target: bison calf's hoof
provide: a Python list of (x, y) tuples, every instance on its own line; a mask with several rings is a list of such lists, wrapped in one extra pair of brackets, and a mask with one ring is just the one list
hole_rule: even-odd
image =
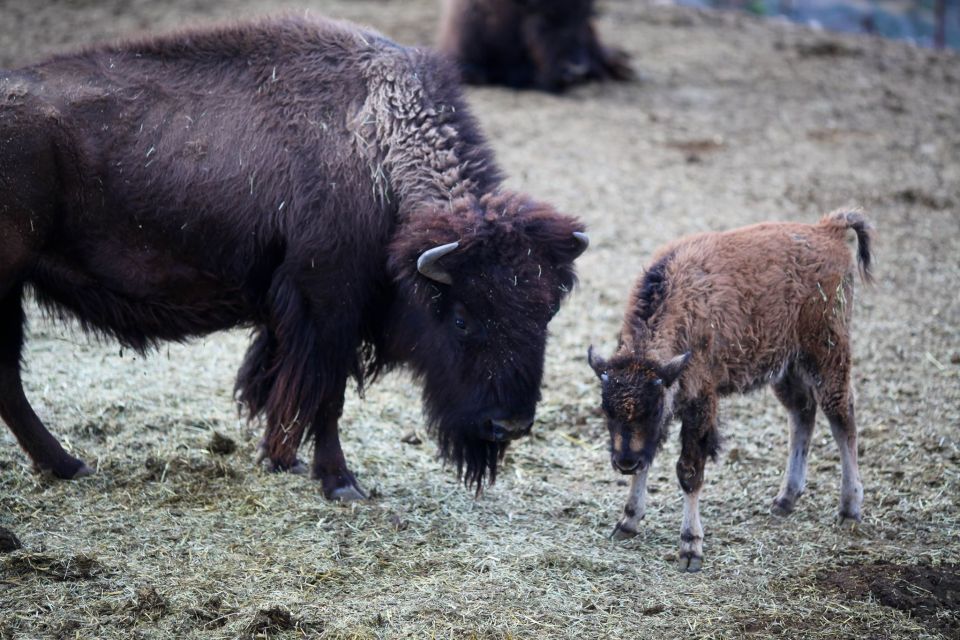
[(846, 511), (842, 511), (837, 514), (835, 521), (838, 527), (848, 529), (854, 529), (861, 522), (862, 518), (859, 512), (854, 513)]
[(787, 498), (783, 498), (777, 497), (772, 503), (770, 509), (771, 514), (776, 517), (787, 517), (794, 511), (795, 503)]
[(682, 551), (679, 556), (678, 561), (678, 567), (681, 572), (687, 572), (694, 573), (700, 571), (702, 567), (703, 559), (702, 555), (687, 551)]
[(618, 541), (627, 540), (636, 537), (639, 532), (634, 529), (629, 525), (622, 523), (618, 523), (611, 534), (611, 539)]

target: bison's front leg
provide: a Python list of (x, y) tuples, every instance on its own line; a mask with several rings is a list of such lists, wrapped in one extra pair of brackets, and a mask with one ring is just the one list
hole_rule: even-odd
[(312, 477), (322, 482), (324, 494), (328, 499), (343, 501), (362, 500), (368, 497), (360, 487), (356, 479), (348, 467), (339, 441), (338, 424), (342, 412), (344, 383), (341, 387), (339, 401), (332, 400), (324, 407), (314, 433), (314, 451)]
[(616, 540), (625, 540), (636, 536), (639, 532), (640, 521), (645, 517), (646, 483), (650, 465), (646, 465), (632, 476), (629, 496), (623, 511), (623, 515), (615, 527), (611, 537)]
[(349, 500), (366, 498), (347, 466), (339, 443), (338, 422), (342, 410), (347, 377), (356, 364), (358, 335), (352, 330), (358, 325), (347, 304), (335, 304), (330, 301), (334, 294), (324, 295), (325, 291), (305, 277), (292, 265), (284, 265), (275, 275), (269, 291), (270, 311), (269, 322), (261, 328), (246, 357), (238, 379), (239, 396), (253, 415), (266, 414), (267, 429), (262, 447), (274, 469), (295, 470), (301, 465), (295, 456), (305, 434), (315, 440), (315, 448), (312, 475), (322, 483), (324, 494), (328, 499)]
[(694, 401), (682, 412), (681, 443), (681, 454), (677, 466), (678, 481), (684, 494), (683, 518), (680, 535), (680, 550), (678, 560), (678, 565), (681, 571), (695, 572), (701, 569), (703, 561), (703, 530), (699, 513), (699, 496), (702, 488), (706, 458), (715, 455), (718, 441), (716, 430), (716, 398), (706, 398)]

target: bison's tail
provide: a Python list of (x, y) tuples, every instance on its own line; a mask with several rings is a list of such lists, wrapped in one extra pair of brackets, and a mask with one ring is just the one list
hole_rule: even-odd
[(859, 270), (864, 281), (869, 283), (873, 281), (871, 266), (872, 257), (871, 252), (871, 244), (874, 234), (874, 228), (860, 209), (840, 209), (825, 215), (820, 221), (821, 226), (845, 231), (852, 228), (855, 232), (858, 242), (858, 249), (857, 254)]

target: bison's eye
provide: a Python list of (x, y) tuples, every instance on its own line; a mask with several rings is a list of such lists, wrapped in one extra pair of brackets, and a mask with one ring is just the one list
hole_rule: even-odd
[(452, 310), (452, 317), (454, 325), (459, 333), (464, 336), (471, 333), (471, 322), (464, 306), (459, 303), (454, 303)]

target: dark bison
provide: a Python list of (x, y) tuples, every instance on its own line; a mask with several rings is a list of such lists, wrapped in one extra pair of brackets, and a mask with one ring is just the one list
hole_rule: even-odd
[(66, 452), (35, 415), (23, 393), (19, 368), (24, 335), (23, 294), (28, 286), (42, 305), (143, 353), (164, 340), (179, 340), (237, 326), (253, 327), (253, 340), (237, 378), (237, 395), (251, 416), (266, 416), (264, 452), (276, 469), (292, 469), (302, 438), (314, 438), (313, 474), (329, 499), (363, 497), (340, 448), (338, 425), (348, 376), (362, 383), (389, 367), (406, 362), (422, 381), (430, 426), (445, 457), (470, 486), (493, 480), (509, 441), (530, 431), (539, 394), (548, 322), (575, 281), (573, 261), (588, 245), (582, 224), (520, 194), (501, 189), (501, 173), (461, 96), (456, 71), (435, 54), (399, 46), (375, 32), (314, 17), (281, 18), (94, 48), (0, 75), (0, 413), (36, 466), (64, 479), (84, 476), (93, 470)]
[(627, 307), (617, 353), (607, 361), (588, 352), (589, 363), (602, 381), (602, 402), (610, 433), (613, 467), (634, 478), (623, 515), (614, 532), (615, 539), (635, 536), (644, 513), (646, 481), (652, 459), (667, 437), (667, 427), (674, 415), (681, 417), (681, 453), (676, 469), (684, 500), (679, 561), (682, 570), (695, 571), (701, 567), (703, 534), (698, 507), (706, 459), (717, 455), (719, 443), (717, 412), (719, 396), (748, 391), (769, 384), (790, 415), (790, 450), (781, 490), (771, 505), (774, 515), (789, 515), (805, 486), (807, 458), (818, 405), (827, 417), (841, 455), (840, 521), (860, 521), (863, 490), (858, 470), (854, 399), (851, 387), (851, 320), (853, 304), (853, 265), (844, 239), (852, 228), (859, 241), (858, 257), (863, 278), (870, 279), (870, 227), (860, 211), (839, 211), (824, 217), (819, 224), (767, 223), (721, 233), (707, 233), (679, 240), (659, 250), (635, 288)]
[(533, 88), (555, 92), (585, 81), (606, 79), (625, 80), (634, 78), (627, 53), (601, 45), (592, 24), (593, 0), (444, 0), (438, 43), (439, 49), (459, 62), (464, 80), (472, 84), (498, 84), (516, 88)]

